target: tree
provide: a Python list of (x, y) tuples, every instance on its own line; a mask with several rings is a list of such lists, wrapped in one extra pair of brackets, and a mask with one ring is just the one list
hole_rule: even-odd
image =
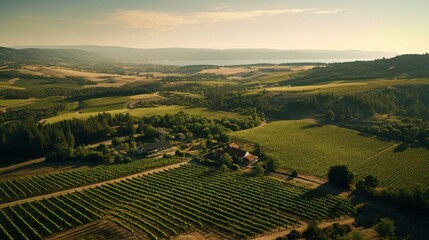
[(295, 240), (300, 238), (301, 236), (300, 232), (297, 231), (297, 230), (293, 230), (288, 234), (287, 235), (287, 239), (290, 240)]
[(376, 230), (379, 235), (385, 238), (390, 237), (394, 237), (395, 235), (395, 230), (394, 221), (388, 218), (382, 218), (375, 226), (374, 224), (374, 229)]
[(335, 165), (330, 168), (328, 172), (328, 178), (330, 183), (336, 186), (348, 189), (353, 181), (354, 177), (354, 174), (344, 165)]
[(264, 167), (263, 167), (261, 162), (260, 162), (256, 164), (254, 168), (255, 177), (256, 176), (263, 176), (265, 171)]
[(266, 162), (267, 170), (271, 172), (275, 172), (278, 168), (279, 162), (278, 164), (278, 160), (271, 157), (269, 157), (269, 158)]
[(218, 138), (219, 141), (225, 143), (229, 143), (230, 141), (230, 136), (226, 133), (224, 132), (220, 134)]
[(175, 151), (175, 156), (182, 157), (184, 156), (184, 153), (178, 149), (178, 150)]
[(366, 187), (371, 188), (376, 188), (379, 184), (379, 182), (377, 178), (371, 175), (369, 175), (365, 177), (364, 183)]
[(219, 160), (219, 164), (223, 165), (227, 165), (228, 166), (232, 164), (233, 162), (233, 160), (231, 156), (227, 153), (226, 153), (224, 154), (223, 154), (221, 158)]
[(306, 231), (303, 233), (303, 237), (304, 237), (308, 240), (329, 240), (329, 238), (324, 231), (315, 224), (314, 223), (310, 223)]
[(221, 166), (219, 170), (222, 172), (227, 172), (228, 171), (228, 167), (224, 164), (222, 165)]
[(295, 178), (298, 177), (298, 172), (295, 170), (294, 169), (291, 173), (291, 177)]
[(335, 119), (335, 114), (332, 110), (328, 110), (328, 112), (326, 114), (326, 120), (329, 121), (334, 121)]

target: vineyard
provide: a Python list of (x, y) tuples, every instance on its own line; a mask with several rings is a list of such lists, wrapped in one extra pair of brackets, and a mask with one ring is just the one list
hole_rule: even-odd
[(6, 208), (0, 209), (0, 239), (41, 239), (67, 229), (103, 218), (111, 221), (144, 239), (165, 239), (196, 228), (209, 228), (221, 234), (240, 239), (260, 234), (281, 226), (285, 227), (299, 224), (300, 220), (317, 220), (340, 217), (354, 212), (354, 208), (349, 201), (343, 198), (307, 189), (266, 177), (258, 178), (249, 177), (241, 173), (232, 172), (224, 173), (193, 165), (185, 165), (179, 168), (128, 180), (70, 194)]
[(105, 165), (83, 170), (62, 172), (60, 173), (40, 175), (26, 178), (9, 180), (5, 181), (0, 181), (0, 203), (3, 203), (31, 197), (59, 191), (103, 181), (155, 168), (180, 162), (184, 160), (178, 159), (147, 159), (143, 160), (137, 160), (127, 164), (121, 164)]
[(330, 166), (340, 164), (344, 164), (360, 176), (371, 174), (379, 178), (382, 187), (407, 187), (414, 184), (421, 184), (425, 187), (429, 187), (429, 150), (422, 148), (409, 148), (402, 152), (395, 150), (396, 142), (381, 141), (373, 137), (362, 135), (354, 131), (329, 125), (319, 126), (313, 122), (303, 121), (280, 121), (270, 123), (263, 127), (234, 132), (232, 136), (260, 144), (261, 151), (266, 153), (280, 161), (280, 167), (288, 169), (296, 169), (300, 172), (325, 177)]

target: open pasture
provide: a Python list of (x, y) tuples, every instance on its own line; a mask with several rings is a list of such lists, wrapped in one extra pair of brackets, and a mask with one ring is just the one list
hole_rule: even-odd
[(420, 184), (429, 187), (429, 150), (421, 148), (409, 148), (402, 152), (397, 151), (397, 142), (383, 141), (371, 136), (365, 136), (355, 131), (328, 125), (320, 126), (313, 122), (307, 121), (280, 121), (270, 123), (262, 127), (245, 130), (232, 133), (232, 136), (240, 138), (260, 144), (261, 151), (279, 160), (281, 168), (290, 169), (295, 169), (299, 172), (325, 177), (328, 170), (332, 165), (345, 164), (354, 172), (361, 177), (371, 174), (379, 178), (382, 186), (406, 187), (412, 184)]

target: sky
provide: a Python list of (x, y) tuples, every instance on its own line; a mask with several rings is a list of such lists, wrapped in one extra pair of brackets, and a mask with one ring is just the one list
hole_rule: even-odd
[(198, 0), (51, 0), (0, 0), (0, 46), (59, 45), (89, 45), (118, 46), (140, 48), (159, 48), (172, 47), (195, 48), (216, 48), (220, 49), (235, 48), (302, 49), (321, 49), (344, 50), (353, 49), (402, 53), (429, 53), (429, 0), (261, 0), (232, 0), (228, 1)]

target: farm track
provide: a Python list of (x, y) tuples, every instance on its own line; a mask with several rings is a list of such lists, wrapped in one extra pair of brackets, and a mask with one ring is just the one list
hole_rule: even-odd
[(11, 172), (21, 168), (36, 164), (43, 162), (47, 158), (43, 157), (41, 158), (35, 159), (27, 161), (17, 164), (12, 165), (7, 167), (1, 168), (0, 169), (0, 175), (3, 174)]
[(137, 173), (130, 175), (112, 179), (105, 181), (79, 187), (65, 190), (47, 194), (29, 198), (21, 199), (16, 201), (0, 204), (0, 208), (4, 208), (9, 206), (13, 206), (21, 204), (28, 202), (32, 202), (34, 201), (41, 200), (55, 196), (58, 196), (66, 194), (93, 188), (107, 184), (112, 183), (119, 182), (125, 180), (143, 176), (162, 171), (177, 168), (189, 162), (189, 160), (184, 162), (174, 164), (150, 170)]
[[(278, 237), (282, 237), (288, 234), (293, 230), (296, 230), (302, 233), (306, 228), (307, 230), (308, 224), (305, 222), (301, 222), (301, 226), (297, 228), (293, 228), (280, 231), (275, 231), (269, 234), (251, 239), (254, 240), (274, 240)], [(356, 221), (355, 220), (352, 216), (348, 218), (340, 219), (339, 220), (327, 221), (319, 223), (318, 226), (320, 228), (325, 228), (332, 225), (336, 223), (343, 224), (352, 224)]]
[(103, 220), (92, 222), (88, 224), (77, 227), (68, 231), (62, 232), (56, 235), (52, 236), (46, 239), (53, 240), (65, 240), (84, 239), (89, 235), (97, 235), (108, 236), (110, 240), (134, 239), (135, 239), (133, 234), (121, 228), (115, 224), (109, 221)]
[(364, 161), (362, 163), (368, 162), (367, 161), (372, 159), (380, 155), (397, 147), (401, 144), (403, 143), (397, 143), (395, 144), (394, 144), (379, 152), (369, 157)]

